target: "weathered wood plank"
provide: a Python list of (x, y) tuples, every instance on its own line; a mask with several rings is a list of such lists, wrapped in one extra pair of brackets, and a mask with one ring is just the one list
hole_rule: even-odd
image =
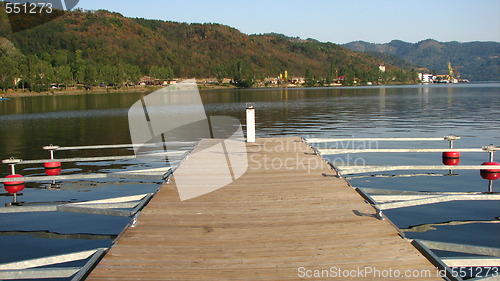
[[(273, 138), (269, 139), (258, 139), (256, 143), (247, 144), (248, 169), (244, 175), (229, 185), (203, 196), (180, 202), (174, 175), (170, 182), (162, 187), (138, 218), (138, 226), (128, 229), (91, 274), (87, 280), (301, 280), (299, 268), (310, 270), (328, 270), (335, 268), (342, 270), (354, 270), (367, 267), (379, 270), (421, 270), (430, 272), (430, 277), (420, 276), (404, 280), (439, 280), (434, 267), (386, 221), (381, 221), (369, 215), (376, 213), (344, 180), (331, 177), (323, 177), (323, 173), (334, 174), (330, 167), (303, 142), (298, 138)], [(221, 172), (189, 183), (193, 188), (225, 175)], [(217, 143), (217, 140), (203, 140), (194, 150), (200, 150)], [(366, 276), (366, 280), (381, 280), (379, 276)], [(189, 168), (189, 157), (180, 165)], [(360, 216), (355, 213), (365, 213), (369, 216)], [(200, 170), (192, 169), (193, 175)], [(383, 278), (389, 280), (399, 278)]]

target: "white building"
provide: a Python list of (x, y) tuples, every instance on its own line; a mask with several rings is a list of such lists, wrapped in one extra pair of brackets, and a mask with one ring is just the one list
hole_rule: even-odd
[(426, 74), (420, 73), (418, 74), (420, 81), (421, 79), (422, 83), (433, 83), (435, 81), (436, 77), (432, 74)]

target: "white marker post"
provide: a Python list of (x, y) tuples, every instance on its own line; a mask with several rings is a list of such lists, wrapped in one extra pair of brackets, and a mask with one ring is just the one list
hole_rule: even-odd
[(252, 103), (247, 103), (246, 107), (247, 135), (247, 142), (252, 143), (256, 142), (255, 141), (255, 111), (254, 104)]

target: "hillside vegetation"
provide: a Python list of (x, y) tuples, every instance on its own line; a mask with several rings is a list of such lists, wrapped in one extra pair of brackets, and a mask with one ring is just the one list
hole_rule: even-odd
[(435, 74), (448, 74), (447, 62), (451, 62), (454, 68), (459, 71), (462, 77), (472, 80), (479, 81), (500, 81), (500, 43), (496, 42), (470, 42), (466, 43), (452, 42), (443, 43), (430, 39), (413, 44), (401, 41), (395, 40), (385, 44), (375, 44), (361, 41), (353, 42), (343, 45), (352, 50), (360, 52), (365, 52), (381, 58), (378, 54), (391, 55), (417, 66), (424, 67), (428, 69)]
[[(275, 77), (287, 70), (290, 77), (305, 77), (314, 82), (323, 78), (327, 83), (339, 76), (345, 76), (346, 83), (352, 83), (355, 76), (361, 82), (414, 81), (415, 73), (400, 69), (373, 56), (353, 51), (333, 43), (323, 43), (313, 40), (302, 40), (277, 34), (246, 35), (233, 28), (218, 24), (192, 24), (128, 18), (116, 13), (101, 10), (97, 11), (75, 10), (43, 25), (20, 32), (12, 33), (4, 12), (0, 12), (0, 88), (4, 89), (17, 87), (43, 92), (52, 83), (90, 87), (103, 84), (119, 87), (123, 85), (137, 83), (142, 76), (148, 75), (155, 79), (168, 79), (174, 77), (203, 77), (230, 78), (247, 86), (264, 77)], [(378, 69), (379, 64), (386, 64), (388, 72), (381, 75)]]

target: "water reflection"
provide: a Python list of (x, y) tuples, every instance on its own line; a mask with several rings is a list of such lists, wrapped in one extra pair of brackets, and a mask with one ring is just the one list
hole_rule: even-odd
[[(440, 137), (454, 133), (463, 137), (455, 146), (460, 147), (478, 147), (492, 143), (500, 146), (500, 84), (483, 85), (456, 85), (293, 89), (207, 90), (200, 92), (208, 116), (232, 116), (244, 123), (245, 104), (253, 102), (257, 111), (257, 134), (262, 137), (286, 135), (316, 137)], [(131, 143), (127, 115), (128, 108), (146, 93), (119, 93), (103, 95), (49, 96), (11, 99), (0, 103), (0, 159), (15, 157), (25, 159), (41, 159), (47, 156), (41, 147), (50, 144), (70, 146)], [(0, 223), (0, 243), (3, 253), (0, 262), (67, 252), (107, 245), (128, 221), (120, 219), (104, 218), (97, 221), (91, 215), (71, 215), (70, 224), (56, 224), (69, 219), (58, 214), (41, 214), (42, 218), (28, 215), (2, 216)], [(445, 223), (451, 220), (494, 220), (498, 213), (498, 202), (468, 202), (464, 201), (392, 210), (386, 212), (398, 226), (408, 229), (419, 225), (434, 224), (434, 229), (423, 232), (414, 232), (408, 237), (500, 247), (499, 240), (491, 233), (498, 233), (500, 224), (484, 224), (450, 225)], [(360, 177), (349, 180), (354, 186), (384, 189), (424, 191), (473, 191), (484, 192), (486, 182), (480, 178), (477, 171), (453, 171), (460, 176), (436, 176), (434, 171), (422, 171), (419, 177)], [(79, 201), (130, 195), (156, 191), (157, 184), (117, 183), (104, 180), (96, 182), (85, 181), (65, 182), (60, 190), (44, 190), (40, 185), (28, 186), (22, 197), (25, 202)], [(372, 165), (403, 164), (435, 164), (441, 162), (441, 155), (431, 154), (378, 155), (358, 154), (363, 161)], [(106, 162), (101, 164), (83, 163), (64, 164), (64, 172), (72, 173), (111, 172), (137, 163)], [(463, 165), (476, 165), (487, 160), (484, 153), (469, 153), (461, 159)], [(80, 232), (93, 234), (100, 238), (92, 244), (83, 244), (79, 240), (92, 238), (80, 236), (78, 229), (89, 224), (96, 228), (89, 232), (86, 228)], [(104, 156), (102, 151), (68, 151), (65, 157), (85, 157)], [(27, 165), (22, 172), (30, 175), (43, 173), (43, 167)], [(412, 148), (426, 147), (441, 148), (447, 144), (412, 143)], [(16, 243), (35, 249), (33, 253), (26, 251), (17, 251)], [(133, 151), (110, 151), (108, 155), (133, 155)], [(49, 243), (44, 240), (58, 237), (70, 238)], [(8, 167), (1, 165), (0, 176), (8, 174)], [(26, 234), (19, 233), (19, 225), (25, 226)], [(402, 144), (386, 143), (389, 148)], [(8, 197), (0, 196), (0, 201), (7, 202)]]

